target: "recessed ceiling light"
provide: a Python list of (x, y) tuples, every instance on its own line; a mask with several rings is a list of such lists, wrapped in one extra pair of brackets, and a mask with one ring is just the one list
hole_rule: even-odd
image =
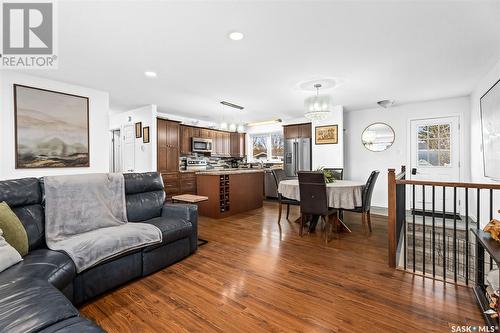
[(157, 77), (157, 73), (152, 71), (146, 71), (145, 70), (144, 75), (148, 77), (153, 78)]
[(244, 34), (240, 32), (236, 31), (232, 31), (234, 32), (229, 33), (229, 37), (231, 40), (238, 41), (243, 39), (244, 38)]

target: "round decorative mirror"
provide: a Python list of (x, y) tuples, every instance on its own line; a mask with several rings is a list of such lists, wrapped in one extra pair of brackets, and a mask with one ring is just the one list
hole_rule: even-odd
[(388, 149), (393, 143), (395, 139), (395, 133), (393, 129), (388, 125), (384, 123), (374, 123), (366, 127), (362, 134), (362, 142), (365, 148), (371, 151), (378, 152), (384, 151)]

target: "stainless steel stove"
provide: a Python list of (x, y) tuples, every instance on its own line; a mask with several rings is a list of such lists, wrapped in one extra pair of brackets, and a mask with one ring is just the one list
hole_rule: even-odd
[(206, 160), (194, 160), (188, 159), (187, 161), (187, 165), (186, 170), (189, 171), (199, 171), (206, 170), (207, 166), (207, 164)]

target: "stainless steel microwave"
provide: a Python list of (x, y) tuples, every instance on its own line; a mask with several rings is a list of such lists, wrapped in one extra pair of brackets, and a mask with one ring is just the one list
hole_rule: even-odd
[(193, 137), (192, 140), (192, 152), (208, 153), (212, 152), (212, 141), (211, 139), (197, 138)]

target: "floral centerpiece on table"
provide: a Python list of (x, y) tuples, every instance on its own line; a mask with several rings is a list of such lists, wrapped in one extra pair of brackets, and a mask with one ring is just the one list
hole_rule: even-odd
[(323, 172), (325, 178), (325, 182), (328, 183), (334, 183), (335, 181), (335, 179), (332, 171), (330, 170), (325, 170), (323, 166), (319, 168), (315, 171)]

